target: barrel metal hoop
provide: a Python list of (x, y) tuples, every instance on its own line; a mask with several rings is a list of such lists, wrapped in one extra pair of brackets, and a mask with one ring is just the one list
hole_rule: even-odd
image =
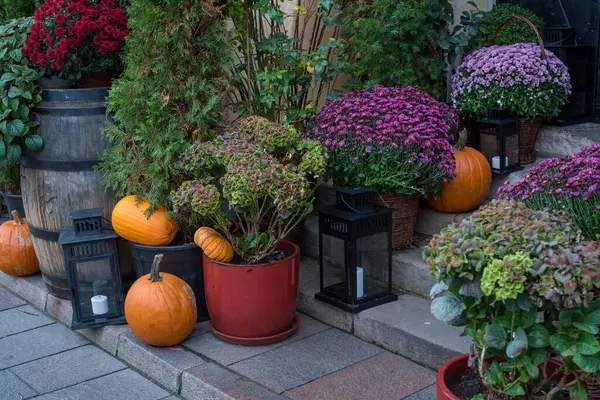
[(35, 110), (36, 113), (40, 115), (70, 116), (95, 115), (106, 115), (106, 109), (103, 105), (99, 107), (76, 108), (63, 108), (41, 107), (37, 107)]
[(42, 229), (37, 228), (33, 226), (29, 223), (28, 225), (31, 235), (36, 238), (43, 240), (54, 242), (58, 242), (60, 232), (50, 231)]
[(55, 171), (73, 172), (86, 171), (93, 171), (95, 165), (101, 160), (72, 161), (63, 161), (39, 160), (23, 155), (20, 163), (23, 167), (31, 169)]

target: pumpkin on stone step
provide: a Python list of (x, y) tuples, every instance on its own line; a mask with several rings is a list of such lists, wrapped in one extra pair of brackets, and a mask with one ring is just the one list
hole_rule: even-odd
[(455, 147), (454, 154), (456, 161), (456, 178), (449, 183), (444, 183), (441, 192), (436, 196), (430, 195), (428, 199), (428, 204), (434, 209), (439, 211), (455, 213), (472, 211), (480, 206), (486, 199), (490, 189), (492, 178), (491, 168), (488, 161), (485, 156), (474, 148), (464, 146), (466, 139), (466, 132), (462, 131), (458, 146)]
[(145, 214), (150, 205), (147, 200), (137, 203), (136, 196), (132, 195), (124, 198), (117, 203), (112, 212), (112, 224), (113, 228), (118, 235), (127, 240), (138, 244), (154, 246), (161, 246), (170, 244), (174, 239), (177, 232), (177, 226), (171, 217), (167, 215), (167, 210), (162, 207), (157, 208), (148, 219)]
[(225, 263), (230, 262), (234, 256), (234, 251), (230, 242), (217, 232), (211, 228), (203, 227), (197, 230), (194, 238), (197, 245), (202, 249), (206, 256), (212, 260)]
[(0, 270), (8, 275), (20, 277), (32, 275), (40, 272), (39, 264), (34, 249), (29, 228), (25, 219), (21, 217), (17, 211), (13, 210), (11, 214), (14, 219), (3, 223), (0, 227)]
[(151, 272), (137, 279), (128, 292), (125, 301), (124, 309), (127, 322), (133, 333), (143, 342), (150, 345), (161, 347), (174, 346), (184, 341), (192, 332), (195, 326), (197, 315), (196, 301), (195, 296), (191, 288), (186, 282), (172, 274), (159, 272), (160, 264), (163, 258), (163, 254), (157, 254), (153, 262)]

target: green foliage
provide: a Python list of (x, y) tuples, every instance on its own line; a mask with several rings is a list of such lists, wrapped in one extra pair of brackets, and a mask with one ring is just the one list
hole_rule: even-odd
[[(430, 15), (429, 0), (354, 0), (346, 3), (342, 17), (342, 37), (345, 43), (343, 54), (345, 65), (345, 71), (350, 77), (348, 87), (352, 89), (361, 89), (378, 85), (389, 86), (414, 86), (439, 98), (442, 93), (442, 52), (438, 45), (440, 32), (439, 25), (431, 22)], [(446, 21), (442, 20), (442, 25), (446, 26)]]
[[(464, 335), (472, 337), (475, 344), (476, 367), (488, 392), (503, 393), (510, 397), (541, 398), (552, 399), (559, 394), (569, 394), (572, 399), (587, 399), (587, 394), (583, 383), (600, 370), (600, 344), (595, 337), (600, 321), (600, 300), (594, 300), (594, 295), (600, 287), (600, 246), (594, 242), (580, 242), (580, 231), (560, 213), (533, 210), (513, 201), (494, 201), (469, 217), (444, 229), (431, 242), (423, 254), (439, 282), (432, 289), (432, 313), (442, 321), (464, 327)], [(556, 352), (561, 354), (563, 363), (554, 371), (547, 368), (548, 360)], [(472, 285), (479, 285), (482, 291), (473, 290)], [(565, 379), (553, 379), (560, 375)]]
[[(473, 49), (489, 46), (495, 34), (499, 27), (506, 18), (516, 15), (522, 16), (532, 21), (541, 33), (544, 28), (544, 24), (543, 19), (539, 17), (529, 10), (513, 4), (498, 4), (492, 8), (490, 12), (486, 13), (480, 24), (478, 24), (478, 34), (473, 41), (472, 46)], [(537, 37), (535, 33), (525, 22), (518, 20), (512, 20), (505, 25), (497, 36), (496, 45), (508, 45), (527, 42), (537, 42)]]
[[(280, 126), (261, 117), (249, 117), (213, 141), (196, 143), (184, 153), (181, 166), (194, 180), (185, 182), (171, 197), (176, 211), (185, 210), (207, 219), (229, 239), (238, 255), (248, 264), (259, 263), (277, 251), (278, 244), (311, 212), (315, 183), (320, 181), (325, 171), (326, 159), (326, 149), (316, 140), (302, 138), (292, 126)], [(228, 231), (229, 220), (237, 220), (241, 233), (235, 234)]]
[[(108, 124), (105, 134), (110, 147), (103, 155), (99, 169), (104, 173), (105, 183), (119, 195), (134, 194), (148, 199), (153, 209), (160, 205), (171, 208), (169, 193), (181, 184), (175, 164), (181, 153), (195, 141), (210, 138), (220, 118), (223, 95), (228, 86), (223, 72), (230, 54), (230, 49), (220, 8), (213, 1), (203, 2), (192, 0), (133, 0), (129, 12), (129, 25), (132, 34), (126, 39), (124, 60), (125, 70), (120, 79), (114, 82), (107, 101), (109, 111), (114, 114), (114, 121)], [(176, 215), (178, 225), (189, 241), (195, 227), (194, 222), (185, 215)]]
[[(227, 11), (233, 23), (233, 41), (237, 51), (234, 63), (232, 82), (236, 89), (234, 96), (237, 111), (241, 114), (263, 116), (275, 121), (295, 124), (301, 123), (318, 108), (318, 104), (333, 90), (334, 79), (342, 67), (333, 61), (337, 50), (341, 48), (341, 42), (337, 40), (335, 27), (338, 23), (337, 18), (340, 6), (336, 0), (311, 0), (305, 5), (296, 5), (288, 15), (282, 9), (281, 2), (276, 0), (227, 0)], [(325, 40), (326, 35), (331, 35), (329, 39)]]
[(41, 0), (0, 0), (0, 22), (5, 21), (9, 21), (15, 19), (27, 17), (32, 17), (35, 10), (44, 2)]
[(33, 18), (14, 20), (0, 27), (0, 159), (1, 183), (18, 188), (18, 163), (24, 148), (34, 151), (40, 151), (44, 145), (41, 137), (35, 134), (35, 129), (39, 124), (37, 117), (31, 110), (35, 105), (41, 101), (40, 88), (34, 83), (38, 78), (38, 73), (29, 66), (28, 59), (22, 56), (21, 51), (30, 28), (33, 23)]

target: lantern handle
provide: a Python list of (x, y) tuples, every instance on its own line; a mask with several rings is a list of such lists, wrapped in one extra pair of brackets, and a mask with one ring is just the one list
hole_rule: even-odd
[(160, 282), (162, 281), (162, 277), (160, 275), (160, 265), (163, 259), (163, 254), (157, 254), (154, 258), (153, 263), (151, 268), (150, 277), (147, 279), (153, 282)]
[(514, 19), (516, 19), (525, 22), (533, 30), (537, 37), (538, 44), (541, 50), (541, 60), (547, 60), (547, 55), (545, 51), (545, 47), (541, 36), (537, 28), (533, 22), (525, 17), (518, 15), (514, 15), (505, 19), (500, 25), (497, 29), (493, 38), (490, 44), (491, 46), (495, 45), (498, 35), (504, 26), (509, 22)]

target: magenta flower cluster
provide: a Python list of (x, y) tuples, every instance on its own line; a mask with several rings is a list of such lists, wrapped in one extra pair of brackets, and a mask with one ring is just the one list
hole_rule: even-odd
[[(534, 194), (563, 195), (573, 198), (579, 198), (586, 201), (595, 194), (600, 194), (600, 143), (586, 148), (582, 148), (580, 152), (561, 158), (553, 158), (542, 161), (538, 166), (532, 167), (524, 178), (511, 186), (509, 181), (498, 190), (501, 199), (527, 200)], [(600, 204), (595, 207), (600, 210)]]
[(542, 59), (541, 49), (536, 43), (521, 43), (508, 46), (493, 46), (477, 50), (467, 55), (453, 77), (453, 88), (452, 97), (454, 106), (464, 112), (479, 115), (485, 114), (489, 107), (500, 107), (508, 109), (522, 116), (543, 116), (555, 114), (571, 92), (570, 76), (567, 67), (551, 52), (546, 49), (546, 59)]
[[(409, 151), (409, 162), (434, 166), (450, 178), (454, 176), (455, 162), (451, 143), (457, 140), (459, 120), (456, 110), (414, 87), (393, 87), (389, 88), (377, 86), (373, 88), (346, 93), (341, 97), (326, 103), (315, 116), (310, 134), (325, 145), (331, 151), (355, 151), (357, 147), (363, 148), (365, 153), (393, 149), (404, 152)], [(360, 161), (356, 157), (353, 162)]]

